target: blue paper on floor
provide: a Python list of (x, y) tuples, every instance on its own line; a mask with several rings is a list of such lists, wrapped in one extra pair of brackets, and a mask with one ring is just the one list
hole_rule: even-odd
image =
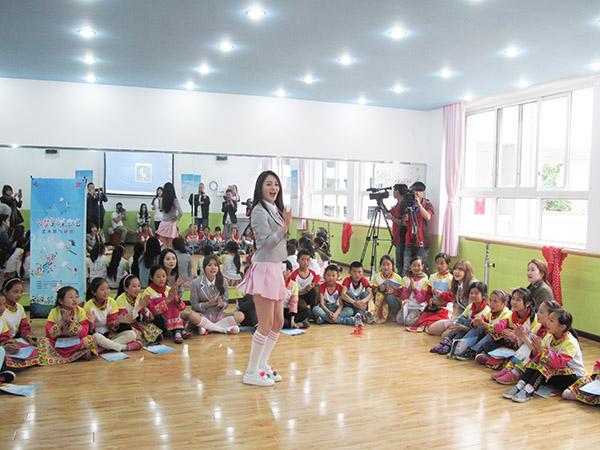
[(116, 361), (130, 358), (130, 356), (124, 353), (120, 352), (116, 352), (112, 353), (104, 353), (99, 356), (109, 362)]
[(16, 385), (14, 384), (5, 384), (0, 386), (0, 391), (6, 392), (10, 394), (21, 396), (27, 396), (29, 395), (41, 386), (36, 386)]
[(281, 333), (286, 334), (291, 336), (295, 336), (305, 334), (306, 332), (299, 329), (283, 329), (282, 328)]
[(156, 354), (160, 354), (164, 353), (173, 352), (175, 351), (175, 349), (162, 344), (158, 344), (158, 345), (145, 346), (144, 349), (152, 353)]

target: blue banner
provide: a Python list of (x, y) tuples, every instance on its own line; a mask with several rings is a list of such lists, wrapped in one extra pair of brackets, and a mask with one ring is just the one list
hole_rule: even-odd
[(75, 287), (83, 298), (85, 291), (85, 257), (86, 253), (85, 236), (85, 211), (86, 187), (83, 179), (48, 179), (32, 178), (31, 187), (31, 265), (30, 294), (31, 298), (30, 317), (46, 317), (55, 304), (56, 293), (60, 287), (69, 286)]

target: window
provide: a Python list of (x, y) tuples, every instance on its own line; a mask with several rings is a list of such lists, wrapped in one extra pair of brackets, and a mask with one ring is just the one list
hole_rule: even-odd
[(348, 178), (349, 170), (353, 168), (353, 164), (345, 161), (332, 161), (310, 160), (310, 179), (309, 183), (310, 201), (310, 215), (313, 217), (346, 220), (348, 216)]
[(530, 100), (519, 104), (506, 106), (468, 115), (466, 119), (465, 148), (465, 159), (461, 193), (460, 228), (461, 234), (484, 235), (529, 242), (554, 243), (586, 246), (590, 157), (591, 149), (593, 89), (587, 88)]

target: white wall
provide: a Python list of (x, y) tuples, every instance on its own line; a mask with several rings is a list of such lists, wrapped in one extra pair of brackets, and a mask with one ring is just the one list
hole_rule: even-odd
[[(17, 144), (29, 146), (154, 150), (182, 152), (262, 155), (416, 162), (428, 164), (427, 184), (429, 197), (439, 209), (441, 149), (441, 111), (430, 112), (263, 97), (113, 86), (12, 79), (0, 79), (0, 144)], [(12, 169), (3, 164), (0, 174), (0, 180), (8, 179)]]

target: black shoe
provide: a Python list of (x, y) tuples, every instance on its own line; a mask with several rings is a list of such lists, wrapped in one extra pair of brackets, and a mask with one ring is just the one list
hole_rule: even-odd
[(16, 375), (14, 372), (8, 371), (3, 371), (1, 372), (0, 373), (0, 384), (6, 384), (11, 383), (16, 379)]
[(455, 356), (456, 359), (461, 361), (474, 360), (477, 354), (477, 352), (471, 348), (468, 348), (466, 351), (461, 354)]

